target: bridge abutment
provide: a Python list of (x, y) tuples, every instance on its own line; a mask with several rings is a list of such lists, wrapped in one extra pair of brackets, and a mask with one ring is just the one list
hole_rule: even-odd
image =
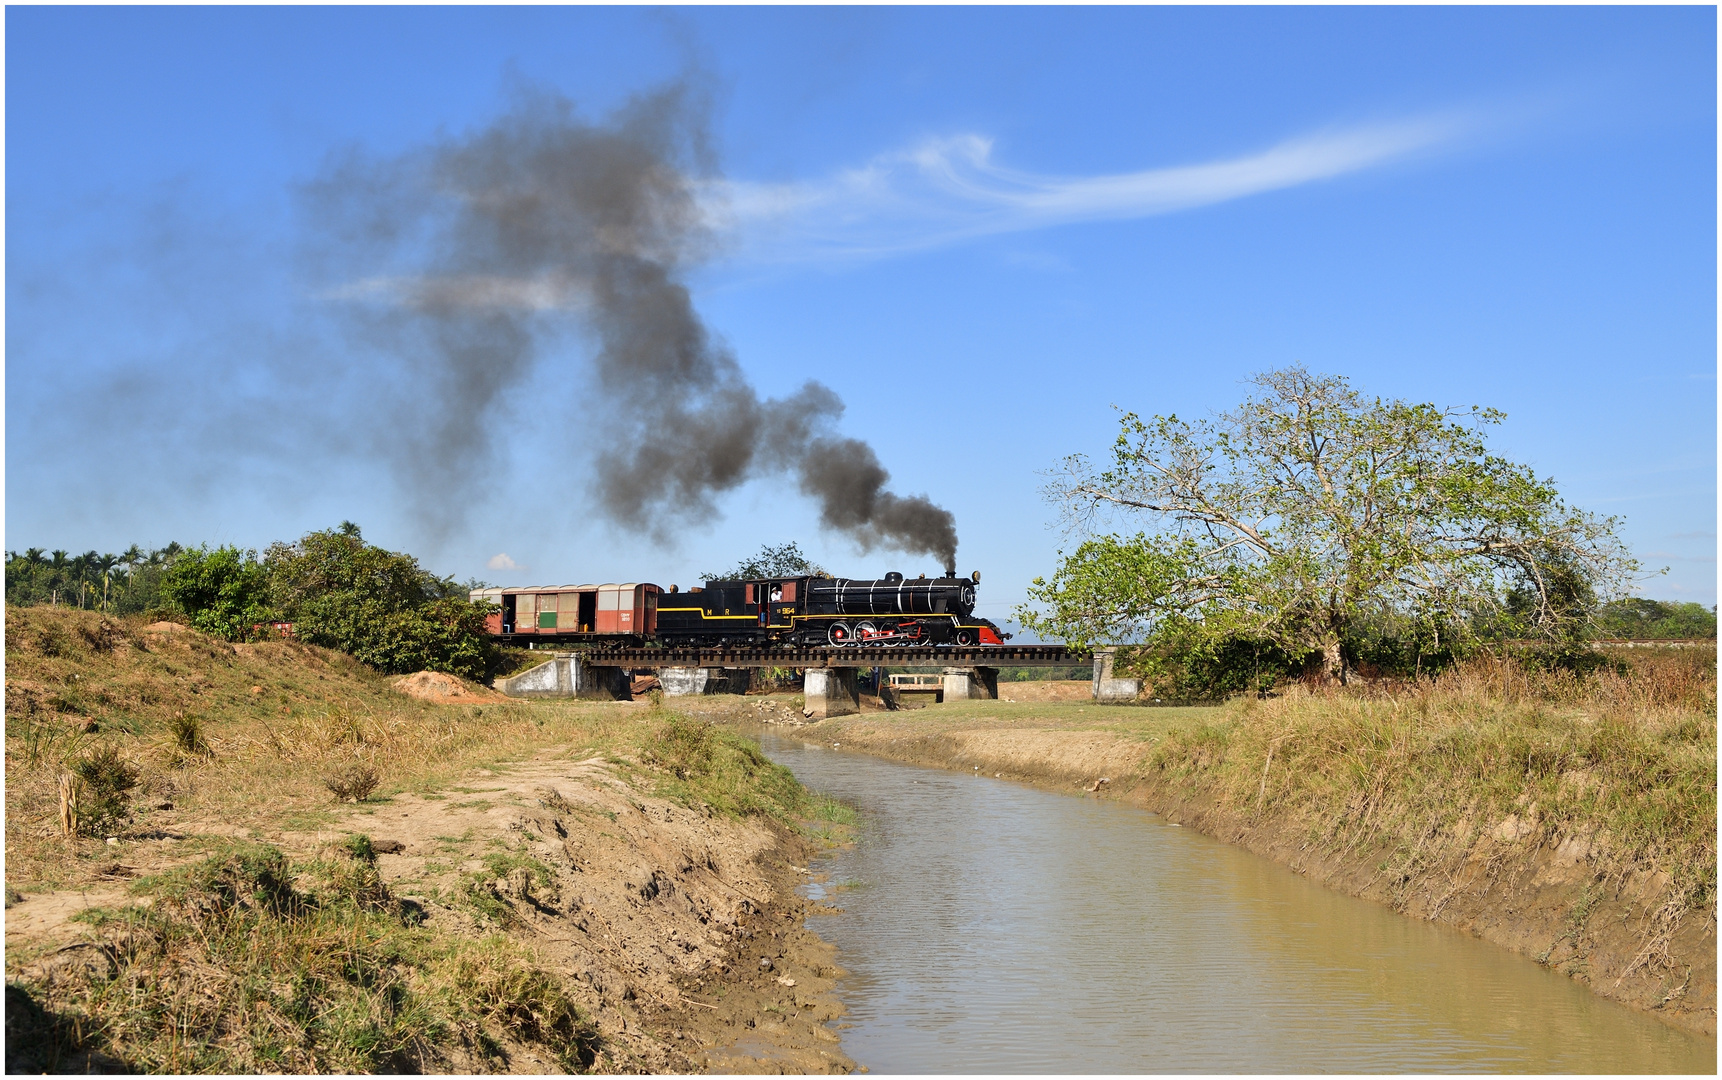
[(1141, 680), (1136, 678), (1115, 678), (1114, 667), (1116, 648), (1100, 648), (1093, 651), (1093, 698), (1097, 701), (1129, 701), (1137, 698), (1141, 691)]
[(509, 697), (540, 698), (581, 698), (605, 700), (626, 700), (631, 697), (629, 673), (626, 668), (588, 664), (577, 654), (557, 654), (551, 659), (517, 675), (496, 681), (495, 688)]

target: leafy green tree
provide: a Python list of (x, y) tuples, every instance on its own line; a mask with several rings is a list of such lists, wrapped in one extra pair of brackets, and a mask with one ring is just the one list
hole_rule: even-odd
[(267, 569), (254, 552), (229, 545), (211, 549), (207, 545), (181, 552), (168, 567), (162, 585), (163, 597), (186, 614), (197, 629), (231, 640), (246, 640), (254, 636), (253, 627), (274, 618), (269, 603), (269, 583)]
[(470, 602), (462, 585), (424, 570), (413, 557), (366, 544), (357, 525), (345, 521), (335, 529), (309, 533), (293, 544), (276, 543), (265, 554), (273, 603), (282, 616), (295, 624), (295, 635), (311, 643), (339, 649), (381, 671), (392, 674), (434, 669), (478, 680), (486, 676), (496, 657), (483, 623), (491, 606)]
[(1692, 602), (1682, 603), (1664, 602), (1635, 597), (1615, 601), (1602, 609), (1596, 619), (1596, 632), (1599, 637), (1623, 639), (1672, 639), (1715, 638), (1717, 634), (1717, 611)]
[[(1477, 632), (1567, 640), (1580, 632), (1598, 605), (1622, 595), (1638, 567), (1615, 535), (1616, 522), (1566, 506), (1551, 481), (1488, 451), (1483, 434), (1504, 416), (1491, 408), (1454, 409), (1362, 396), (1344, 380), (1294, 367), (1257, 376), (1254, 394), (1234, 410), (1204, 422), (1125, 414), (1109, 468), (1097, 471), (1081, 456), (1072, 457), (1046, 494), (1061, 507), (1066, 527), (1087, 537), (1061, 561), (1050, 580), (1036, 578), (1017, 616), (1025, 627), (1075, 643), (1143, 643), (1164, 654), (1208, 650), (1231, 638), (1270, 644), (1293, 656), (1319, 652), (1326, 671), (1343, 680), (1347, 669), (1344, 644), (1353, 628), (1370, 618), (1407, 622), (1442, 648), (1441, 636)], [(1107, 521), (1146, 519), (1152, 526), (1127, 535), (1098, 530)]]
[(764, 544), (758, 552), (742, 560), (727, 573), (705, 573), (700, 576), (706, 580), (740, 580), (758, 578), (813, 576), (830, 577), (825, 569), (807, 558), (799, 548), (798, 543), (792, 541), (776, 546)]

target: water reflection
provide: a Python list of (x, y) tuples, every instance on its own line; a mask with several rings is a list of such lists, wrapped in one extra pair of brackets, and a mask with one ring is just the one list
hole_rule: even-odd
[(811, 786), (859, 805), (866, 815), (859, 843), (820, 866), (842, 889), (832, 898), (845, 912), (811, 924), (844, 951), (845, 1053), (876, 1072), (1470, 1071), (1715, 1072), (1715, 1042), (1673, 1030), (1492, 945), (1334, 893), (1267, 861), (1127, 807), (806, 745), (768, 732), (760, 736), (767, 752)]

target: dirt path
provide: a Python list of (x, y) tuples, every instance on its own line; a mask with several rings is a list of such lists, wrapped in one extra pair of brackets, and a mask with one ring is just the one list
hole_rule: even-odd
[(896, 760), (965, 771), (976, 770), (1061, 791), (1081, 790), (1129, 802), (1273, 860), (1342, 892), (1388, 905), (1403, 914), (1455, 926), (1545, 964), (1591, 987), (1596, 993), (1651, 1013), (1672, 1025), (1711, 1036), (1716, 1034), (1717, 955), (1715, 918), (1696, 914), (1671, 921), (1668, 875), (1612, 864), (1604, 847), (1583, 836), (1548, 836), (1514, 819), (1489, 823), (1463, 857), (1438, 866), (1419, 866), (1414, 877), (1388, 870), (1392, 850), (1332, 852), (1311, 843), (1305, 825), (1225, 804), (1201, 791), (1175, 791), (1144, 766), (1152, 744), (1113, 732), (957, 718), (944, 720), (924, 712), (911, 719), (860, 716), (829, 720), (808, 729), (808, 735)]

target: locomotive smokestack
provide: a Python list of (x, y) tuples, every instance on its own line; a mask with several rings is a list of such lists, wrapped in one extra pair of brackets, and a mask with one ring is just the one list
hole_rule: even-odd
[(404, 364), (403, 396), (423, 390), (429, 398), (401, 412), (416, 418), (408, 436), (389, 445), (397, 472), (434, 526), (452, 526), (496, 459), (511, 394), (522, 389), (546, 353), (565, 357), (581, 328), (594, 334), (596, 379), (557, 377), (570, 391), (569, 428), (603, 431), (594, 480), (601, 507), (613, 521), (668, 537), (672, 526), (716, 515), (715, 496), (757, 477), (789, 474), (819, 504), (821, 524), (850, 536), (864, 550), (884, 546), (953, 563), (957, 541), (953, 516), (923, 496), (900, 496), (886, 489), (888, 475), (867, 443), (815, 434), (831, 430), (844, 405), (832, 390), (811, 380), (785, 399), (761, 399), (729, 348), (711, 334), (694, 309), (684, 276), (716, 247), (699, 193), (715, 189), (706, 101), (693, 82), (683, 81), (630, 101), (603, 124), (581, 121), (570, 102), (551, 92), (528, 95), (489, 127), (386, 159), (347, 158), (306, 189), (305, 202), (324, 239), (325, 270), (340, 279), (357, 341), (390, 349)]

